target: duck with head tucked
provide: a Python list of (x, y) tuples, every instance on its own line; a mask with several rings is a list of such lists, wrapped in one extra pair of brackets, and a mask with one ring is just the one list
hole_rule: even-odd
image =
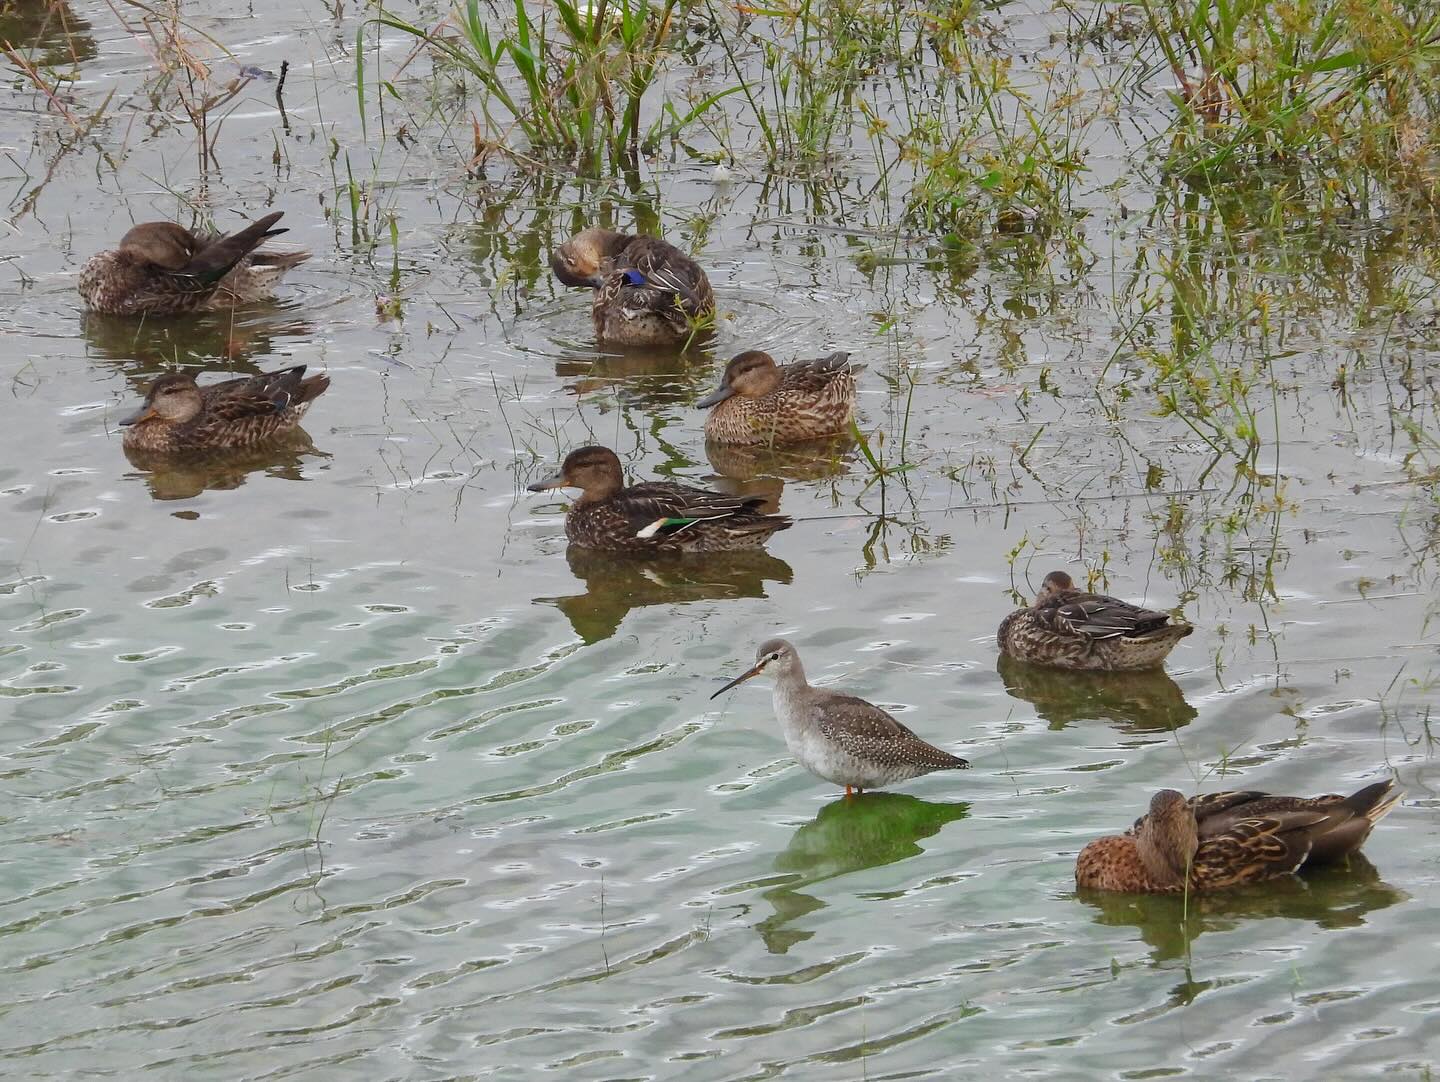
[(597, 550), (643, 555), (736, 551), (761, 547), (772, 534), (793, 524), (788, 516), (760, 512), (763, 497), (732, 496), (671, 482), (651, 482), (625, 487), (619, 457), (607, 448), (590, 445), (568, 454), (559, 473), (527, 487), (534, 492), (566, 487), (581, 489), (581, 495), (566, 514), (566, 537), (574, 544)]
[(141, 408), (118, 422), (127, 428), (122, 443), (126, 451), (163, 455), (207, 454), (251, 450), (294, 432), (312, 402), (330, 386), (329, 376), (322, 374), (305, 378), (306, 365), (284, 370), (228, 380), (200, 387), (189, 373), (178, 372), (162, 376), (151, 385)]
[(1033, 605), (1012, 612), (1000, 625), (996, 638), (1001, 651), (1023, 662), (1079, 670), (1124, 671), (1159, 667), (1181, 639), (1194, 632), (1190, 624), (1170, 624), (1170, 614), (1146, 609), (1115, 598), (1077, 590), (1069, 574), (1057, 570), (1047, 575)]
[(1149, 810), (1125, 834), (1103, 837), (1084, 846), (1077, 859), (1075, 872), (1077, 887), (1131, 893), (1205, 893), (1251, 884), (1293, 873), (1306, 866), (1336, 862), (1359, 850), (1377, 822), (1390, 812), (1403, 794), (1392, 792), (1393, 780), (1368, 785), (1350, 796), (1331, 794), (1312, 798), (1277, 796), (1255, 791), (1223, 792), (1186, 799), (1176, 790), (1162, 790), (1153, 796)]
[(630, 235), (593, 227), (578, 234), (554, 250), (550, 262), (556, 278), (567, 286), (593, 289), (592, 318), (597, 338), (602, 342), (625, 347), (671, 348), (684, 345), (706, 329), (715, 316), (714, 296), (706, 274), (695, 261), (661, 238)]
[(273, 228), (283, 212), (273, 212), (230, 236), (193, 232), (169, 221), (138, 224), (125, 233), (117, 249), (103, 251), (90, 258), (81, 270), (78, 290), (89, 309), (103, 314), (127, 316), (167, 316), (267, 299), (278, 281), (288, 270), (310, 258), (307, 251), (257, 251), (262, 242), (287, 230)]
[(769, 354), (762, 351), (746, 351), (731, 359), (718, 388), (696, 403), (697, 408), (712, 408), (705, 422), (706, 440), (727, 445), (775, 444), (820, 439), (848, 431), (855, 409), (855, 375), (865, 367), (851, 364), (847, 352), (836, 352), (826, 357), (779, 366)]

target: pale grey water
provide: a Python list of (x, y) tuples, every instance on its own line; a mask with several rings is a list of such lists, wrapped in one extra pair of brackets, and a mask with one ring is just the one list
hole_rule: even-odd
[[(384, 148), (356, 114), (353, 45), (361, 14), (267, 2), (191, 23), (235, 53), (214, 70), (290, 63), (284, 132), (268, 82), (252, 82), (225, 124), (208, 193), (221, 226), (273, 205), (314, 256), (265, 308), (146, 328), (83, 317), (74, 285), (79, 263), (139, 220), (189, 216), (167, 188), (198, 199), (193, 136), (173, 102), (154, 113), (147, 50), (104, 3), (79, 3), (78, 80), (62, 94), (83, 115), (115, 90), (108, 117), (84, 137), (13, 73), (1, 115), (10, 189), (4, 466), (0, 466), (0, 655), (7, 701), (0, 822), (0, 1072), (8, 1077), (269, 1078), (1265, 1077), (1427, 1076), (1437, 1056), (1434, 939), (1437, 845), (1428, 724), (1436, 648), (1432, 504), (1403, 421), (1434, 435), (1434, 289), (1418, 252), (1384, 242), (1382, 221), (1329, 223), (1299, 274), (1242, 251), (1206, 288), (1273, 275), (1275, 384), (1253, 394), (1264, 439), (1252, 485), (1177, 417), (1158, 417), (1149, 371), (1123, 348), (1121, 287), (1141, 256), (1197, 244), (1174, 217), (1115, 213), (1148, 202), (1143, 186), (1100, 192), (1127, 164), (1121, 143), (1092, 147), (1088, 269), (1077, 273), (1043, 240), (990, 235), (969, 267), (856, 259), (887, 211), (871, 199), (860, 154), (810, 191), (741, 159), (727, 178), (681, 155), (644, 166), (666, 230), (686, 239), (698, 215), (724, 318), (711, 358), (762, 345), (783, 359), (848, 348), (864, 361), (862, 420), (898, 461), (910, 373), (916, 378), (904, 453), (916, 468), (878, 491), (857, 457), (786, 480), (780, 502), (801, 521), (770, 544), (771, 559), (724, 575), (567, 561), (558, 502), (521, 491), (568, 448), (593, 439), (616, 446), (634, 475), (713, 479), (692, 400), (714, 384), (715, 360), (646, 367), (594, 358), (584, 297), (555, 289), (543, 254), (598, 197), (493, 164), (487, 181), (464, 177), (469, 131), (429, 116), (424, 62), (397, 71), (411, 45), (387, 34), (378, 60), (394, 83)], [(1394, 774), (1409, 796), (1368, 842), (1366, 867), (1204, 903), (1075, 897), (1070, 866), (1084, 841), (1127, 824), (1157, 787), (1345, 790)], [(306, 423), (317, 450), (246, 474), (145, 476), (124, 460), (114, 423), (153, 374), (178, 361), (212, 373), (308, 363), (335, 381)], [(1025, 593), (1052, 567), (1109, 564), (1112, 592), (1183, 610), (1197, 626), (1162, 677), (1096, 686), (1032, 682), (1007, 694), (992, 641), (1014, 585)], [(814, 679), (869, 697), (974, 764), (851, 805), (788, 762), (762, 686), (707, 700), (775, 632), (795, 639)], [(345, 154), (398, 226), (401, 321), (376, 312), (394, 290), (388, 223), (372, 256), (350, 243)], [(1020, 41), (1043, 40), (1043, 15), (1004, 8)], [(1404, 318), (1376, 304), (1397, 280), (1418, 300)]]

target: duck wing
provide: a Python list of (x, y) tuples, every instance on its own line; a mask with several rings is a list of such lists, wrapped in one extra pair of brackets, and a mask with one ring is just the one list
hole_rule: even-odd
[(274, 212), (263, 217), (236, 233), (223, 237), (196, 237), (199, 244), (187, 263), (173, 273), (178, 277), (192, 280), (200, 287), (218, 282), (266, 239), (287, 231), (272, 228), (284, 212)]
[(1217, 890), (1261, 881), (1297, 871), (1311, 855), (1317, 831), (1327, 821), (1325, 812), (1298, 809), (1267, 815), (1242, 818), (1232, 821), (1224, 832), (1202, 840), (1192, 863), (1192, 880), (1200, 890)]
[(616, 258), (608, 281), (627, 317), (650, 312), (662, 315), (668, 320), (682, 325), (689, 319), (707, 315), (714, 310), (714, 299), (708, 278), (698, 264), (667, 242), (653, 237), (636, 237)]
[(311, 400), (328, 386), (328, 377), (319, 376), (304, 380), (306, 366), (300, 365), (285, 370), (229, 380), (210, 385), (202, 389), (206, 418), (209, 423), (231, 423), (278, 415)]
[(1402, 794), (1393, 791), (1394, 780), (1386, 780), (1365, 787), (1351, 795), (1327, 794), (1315, 797), (1276, 796), (1264, 793), (1220, 794), (1215, 796), (1240, 796), (1250, 798), (1224, 807), (1214, 807), (1198, 822), (1201, 839), (1230, 833), (1238, 822), (1257, 820), (1292, 822), (1304, 821), (1310, 845), (1308, 861), (1321, 863), (1336, 860), (1358, 849), (1368, 837), (1374, 825), (1391, 810)]
[(1037, 617), (1052, 630), (1065, 634), (1096, 639), (1119, 637), (1139, 637), (1165, 626), (1170, 620), (1169, 614), (1143, 608), (1112, 597), (1068, 590), (1034, 609)]
[(811, 395), (822, 392), (839, 378), (847, 374), (852, 375), (864, 369), (864, 365), (850, 365), (848, 352), (835, 352), (825, 358), (795, 362), (781, 367), (782, 378), (779, 390), (783, 393), (790, 392)]
[(764, 501), (762, 497), (732, 496), (709, 490), (667, 482), (647, 482), (623, 490), (609, 501), (610, 508), (622, 515), (633, 528), (636, 535), (643, 537), (675, 533), (699, 525), (733, 519), (735, 525), (757, 522), (790, 524), (790, 520), (784, 516), (763, 514), (758, 508)]

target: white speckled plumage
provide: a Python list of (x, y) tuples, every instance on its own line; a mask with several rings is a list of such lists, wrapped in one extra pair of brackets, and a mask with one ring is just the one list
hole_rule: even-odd
[(773, 703), (788, 749), (800, 765), (816, 776), (846, 788), (869, 789), (881, 788), (938, 770), (967, 768), (969, 762), (931, 745), (879, 707), (856, 697), (809, 685), (796, 649), (784, 639), (771, 639), (758, 648), (755, 667), (717, 691), (716, 695), (764, 671), (775, 678)]

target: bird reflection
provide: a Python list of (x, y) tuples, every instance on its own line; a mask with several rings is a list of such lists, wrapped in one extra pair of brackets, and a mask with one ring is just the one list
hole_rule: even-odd
[(1180, 686), (1162, 670), (1111, 673), (1063, 670), (1031, 665), (1001, 654), (996, 667), (1009, 695), (1033, 704), (1039, 716), (1048, 722), (1051, 729), (1059, 730), (1076, 721), (1098, 719), (1116, 723), (1123, 732), (1171, 731), (1189, 724), (1199, 714), (1185, 699)]
[(89, 22), (76, 16), (65, 0), (0, 0), (0, 39), (26, 55), (36, 68), (44, 69), (91, 60), (98, 54)]
[(786, 927), (796, 919), (825, 905), (822, 901), (802, 892), (799, 888), (862, 869), (893, 863), (922, 852), (918, 842), (939, 832), (944, 825), (968, 816), (969, 803), (934, 803), (901, 793), (871, 792), (856, 797), (838, 799), (825, 806), (815, 819), (799, 827), (786, 849), (775, 860), (776, 869), (789, 875), (788, 881), (763, 893), (775, 912), (755, 927), (771, 953), (782, 954), (795, 944), (810, 938), (815, 933)]
[(1406, 900), (1408, 895), (1384, 882), (1372, 862), (1357, 852), (1341, 863), (1317, 867), (1300, 875), (1284, 877), (1233, 892), (1189, 895), (1138, 895), (1089, 890), (1078, 891), (1079, 899), (1096, 910), (1096, 923), (1107, 926), (1134, 925), (1151, 949), (1155, 962), (1187, 956), (1192, 943), (1202, 932), (1228, 930), (1249, 919), (1282, 918), (1312, 921), (1320, 927), (1331, 930), (1364, 926), (1368, 914)]
[(233, 319), (231, 313), (206, 313), (142, 320), (86, 312), (82, 329), (94, 358), (124, 362), (126, 374), (138, 392), (156, 376), (180, 366), (214, 367), (216, 357), (225, 359), (235, 375), (259, 374), (259, 361), (268, 362), (296, 343), (284, 341), (308, 337), (314, 328), (305, 320), (277, 317), (278, 312), (247, 313)]
[(583, 594), (552, 598), (536, 598), (537, 603), (553, 604), (566, 615), (575, 631), (588, 645), (612, 636), (631, 609), (654, 605), (732, 598), (765, 598), (765, 583), (790, 584), (794, 572), (785, 561), (759, 550), (705, 554), (696, 558), (678, 554), (657, 559), (643, 560), (571, 545), (566, 554), (571, 571), (587, 588)]
[(567, 389), (579, 396), (605, 390), (612, 393), (623, 406), (648, 407), (691, 400), (709, 377), (709, 367), (714, 358), (709, 351), (693, 347), (688, 351), (629, 349), (619, 352), (593, 353), (567, 353), (557, 358), (555, 364), (556, 375), (564, 381)]
[(775, 445), (729, 445), (706, 441), (706, 454), (713, 469), (721, 476), (741, 481), (749, 481), (761, 475), (797, 481), (811, 481), (840, 476), (847, 472), (855, 452), (854, 440), (847, 436)]
[(749, 480), (739, 480), (729, 477), (720, 476), (707, 478), (714, 490), (731, 496), (758, 499), (762, 502), (756, 506), (759, 511), (769, 514), (779, 513), (780, 501), (784, 487), (784, 481), (773, 477), (759, 477)]
[(153, 499), (160, 501), (191, 499), (207, 490), (224, 490), (238, 488), (245, 484), (251, 474), (263, 471), (268, 476), (298, 481), (304, 479), (304, 459), (331, 457), (318, 450), (303, 429), (294, 429), (267, 442), (261, 449), (204, 456), (173, 457), (126, 449), (126, 458), (140, 471)]

